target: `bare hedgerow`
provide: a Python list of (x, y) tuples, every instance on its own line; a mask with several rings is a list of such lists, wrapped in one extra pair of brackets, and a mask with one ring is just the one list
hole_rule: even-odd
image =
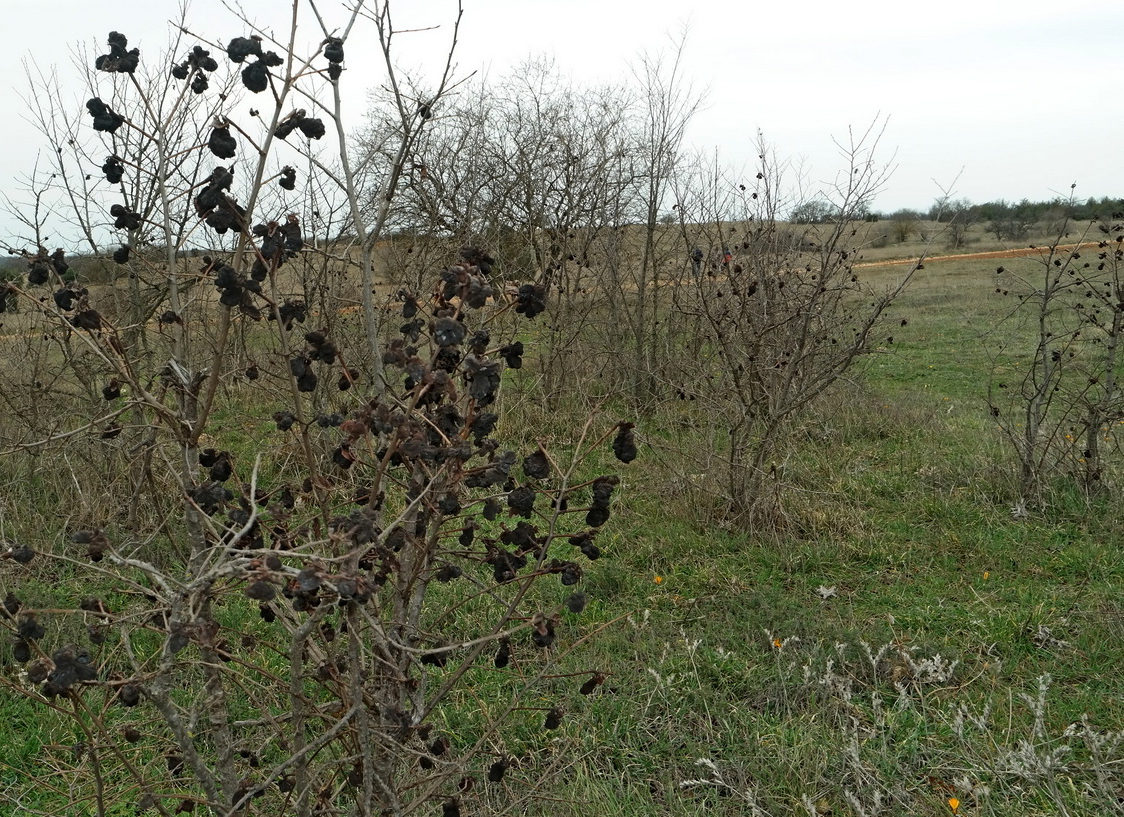
[[(497, 435), (504, 372), (523, 363), (516, 328), (548, 307), (540, 284), (499, 284), (488, 252), (472, 246), (424, 280), (425, 290), (398, 292), (395, 337), (386, 340), (373, 310), (371, 253), (388, 211), (362, 209), (345, 149), (333, 167), (312, 145), (342, 127), (338, 92), (355, 23), (371, 18), (389, 66), (392, 29), (386, 5), (359, 3), (337, 30), (307, 3), (325, 38), (307, 55), (249, 25), (224, 45), (186, 46), (167, 66), (179, 101), (214, 94), (196, 145), (198, 173), (165, 161), (178, 149), (146, 103), (159, 90), (138, 80), (147, 55), (115, 31), (95, 65), (107, 87), (86, 104), (86, 124), (105, 140), (106, 178), (151, 173), (158, 195), (150, 210), (124, 190), (107, 211), (120, 234), (161, 233), (170, 240), (122, 243), (115, 262), (163, 271), (164, 285), (146, 341), (101, 304), (108, 292), (67, 277), (72, 257), (36, 245), (22, 250), (27, 276), (4, 291), (41, 321), (53, 387), (39, 403), (20, 404), (22, 433), (4, 440), (6, 461), (35, 461), (78, 486), (103, 482), (102, 495), (59, 524), (37, 506), (21, 509), (18, 525), (5, 522), (0, 620), (22, 671), (0, 682), (46, 719), (62, 718), (80, 739), (64, 753), (45, 748), (34, 777), (9, 795), (19, 803), (41, 792), (67, 792), (67, 807), (103, 814), (128, 806), (163, 814), (396, 814), (479, 811), (501, 787), (508, 802), (535, 796), (536, 750), (567, 725), (568, 700), (539, 689), (546, 668), (581, 640), (574, 635), (587, 600), (581, 582), (601, 553), (595, 539), (612, 514), (620, 480), (614, 474), (580, 477), (588, 452), (608, 441), (622, 464), (637, 456), (630, 422), (599, 430), (591, 417), (567, 456), (540, 443), (526, 451), (508, 450)], [(362, 333), (351, 338), (312, 303), (290, 271), (310, 255), (334, 259), (341, 277), (355, 258), (363, 291)], [(355, 244), (314, 234), (301, 216), (299, 159), (342, 197)], [(417, 134), (448, 79), (418, 102), (399, 94), (399, 152), (381, 185), (387, 207)], [(245, 123), (214, 89), (235, 84), (259, 101)], [(93, 474), (74, 470), (71, 448), (107, 454)], [(593, 669), (572, 680), (575, 695), (591, 694), (607, 676)], [(127, 134), (153, 151), (144, 165), (117, 139)], [(346, 303), (324, 296), (320, 309), (338, 313)], [(138, 481), (118, 480), (118, 471), (131, 468)]]

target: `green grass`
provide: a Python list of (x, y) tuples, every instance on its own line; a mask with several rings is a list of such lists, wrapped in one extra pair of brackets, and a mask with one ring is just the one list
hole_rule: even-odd
[[(559, 655), (555, 677), (519, 703), (509, 727), (499, 732), (488, 751), (517, 758), (503, 785), (463, 796), (475, 813), (490, 813), (517, 801), (521, 813), (551, 815), (744, 815), (873, 814), (879, 797), (885, 814), (949, 815), (948, 796), (958, 797), (963, 815), (1099, 815), (1111, 812), (1122, 784), (1119, 748), (1096, 743), (1124, 720), (1124, 604), (1118, 599), (1124, 573), (1119, 551), (1124, 525), (1113, 497), (1090, 499), (1062, 485), (1026, 519), (1015, 518), (1011, 455), (998, 437), (985, 403), (992, 362), (997, 320), (1013, 303), (994, 292), (992, 261), (931, 264), (893, 310), (894, 340), (865, 362), (860, 379), (826, 402), (804, 426), (786, 470), (794, 525), (776, 536), (724, 528), (694, 506), (701, 492), (682, 483), (666, 431), (677, 422), (691, 435), (691, 409), (673, 404), (641, 423), (642, 458), (628, 467), (598, 459), (583, 468), (591, 475), (612, 468), (623, 475), (614, 516), (598, 540), (604, 558), (585, 567), (586, 612), (563, 619), (560, 643), (591, 636), (578, 650)], [(49, 715), (11, 698), (0, 702), (0, 785), (19, 788), (66, 729)], [(516, 376), (521, 402), (504, 416), (503, 435), (521, 444), (540, 438), (565, 451), (588, 414), (582, 405), (542, 408)], [(512, 689), (509, 680), (484, 667), (437, 717), (466, 746), (485, 719), (478, 702)], [(271, 424), (248, 415), (235, 389), (216, 408), (216, 447), (252, 452)], [(1053, 775), (1029, 767), (1015, 755), (1023, 740), (1032, 755), (1070, 746)], [(542, 708), (560, 703), (568, 710), (560, 730), (542, 731)], [(592, 670), (609, 673), (606, 683), (590, 696), (579, 695), (579, 684)], [(26, 575), (7, 561), (0, 568), (0, 593)], [(546, 607), (569, 591), (547, 581), (538, 591)], [(1099, 737), (1064, 732), (1084, 718)], [(1036, 702), (1040, 680), (1048, 675), (1044, 709)], [(960, 725), (988, 707), (987, 723)], [(1003, 366), (1026, 365), (1014, 352)]]

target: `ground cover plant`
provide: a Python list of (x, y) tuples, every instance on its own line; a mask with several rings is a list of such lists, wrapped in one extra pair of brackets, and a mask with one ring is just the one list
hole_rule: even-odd
[[(64, 147), (102, 170), (84, 233), (99, 255), (56, 253), (34, 211), (4, 279), (0, 411), (0, 622), (9, 635), (0, 647), (0, 798), (16, 814), (410, 814), (1098, 815), (1123, 811), (1121, 767), (1120, 449), (1116, 405), (1120, 219), (1105, 211), (1070, 226), (970, 223), (949, 242), (946, 217), (874, 220), (866, 207), (879, 171), (865, 152), (841, 174), (860, 189), (801, 210), (823, 223), (793, 224), (771, 163), (755, 179), (719, 178), (735, 202), (765, 196), (765, 212), (723, 207), (664, 133), (614, 128), (629, 121), (624, 89), (550, 98), (509, 133), (514, 143), (577, 145), (567, 112), (614, 110), (576, 170), (564, 150), (519, 175), (521, 197), (497, 174), (486, 206), (437, 189), (458, 167), (443, 135), (472, 133), (472, 104), (442, 106), (441, 93), (401, 91), (386, 113), (388, 149), (356, 163), (323, 149), (326, 136), (346, 134), (335, 92), (360, 29), (345, 21), (303, 55), (242, 23), (221, 41), (183, 40), (152, 69), (147, 48), (114, 31), (96, 58), (99, 103), (78, 112), (85, 141)], [(785, 416), (785, 432), (746, 475), (767, 480), (770, 500), (748, 515), (730, 506), (721, 466), (732, 458), (714, 384), (736, 372), (755, 383), (776, 375), (778, 314), (812, 358), (847, 340), (846, 366)], [(1038, 415), (1051, 446), (1028, 493), (1020, 440), (1040, 382), (1061, 384)], [(661, 164), (635, 173), (584, 179), (618, 158), (649, 155)], [(678, 98), (657, 69), (639, 110)], [(145, 70), (174, 78), (161, 109), (143, 80)], [(176, 142), (177, 166), (128, 158)], [(382, 5), (369, 7), (376, 42), (394, 31)], [(643, 344), (620, 340), (620, 325), (643, 326)], [(746, 341), (735, 351), (715, 343), (726, 330)], [(749, 291), (784, 283), (792, 300)], [(1084, 453), (1096, 428), (1096, 480)], [(1062, 361), (1064, 381), (1040, 379)], [(314, 185), (319, 216), (301, 197)]]

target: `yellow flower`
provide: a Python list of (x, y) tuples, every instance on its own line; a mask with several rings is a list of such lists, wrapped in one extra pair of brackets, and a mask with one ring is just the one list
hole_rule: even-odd
[(956, 797), (948, 797), (948, 804), (953, 813), (956, 814), (959, 808), (960, 802)]
[(775, 637), (772, 642), (773, 647), (779, 650), (783, 645), (782, 639)]
[(988, 580), (989, 576), (989, 572), (984, 570), (983, 574), (983, 578), (985, 581)]
[(655, 584), (659, 584), (663, 582), (663, 577), (659, 575), (655, 575), (657, 576), (654, 576), (654, 582)]

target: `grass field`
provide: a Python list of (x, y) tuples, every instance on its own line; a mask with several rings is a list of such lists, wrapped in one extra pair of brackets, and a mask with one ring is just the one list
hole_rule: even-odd
[[(1099, 499), (1060, 486), (1048, 504), (1013, 514), (1018, 498), (1011, 459), (987, 409), (988, 384), (994, 373), (1024, 365), (1017, 326), (1000, 322), (1015, 304), (995, 291), (994, 261), (966, 258), (928, 262), (892, 311), (893, 330), (855, 376), (816, 410), (786, 474), (796, 496), (795, 525), (777, 539), (708, 522), (690, 485), (683, 484), (665, 428), (691, 428), (689, 410), (673, 402), (640, 423), (641, 458), (623, 469), (616, 520), (598, 541), (605, 555), (586, 569), (587, 611), (564, 621), (566, 643), (591, 635), (577, 650), (559, 656), (554, 691), (568, 710), (564, 727), (550, 733), (530, 727), (542, 717), (529, 700), (525, 728), (517, 727), (494, 752), (516, 758), (502, 786), (479, 793), (475, 812), (556, 815), (980, 815), (1100, 815), (1124, 812), (1124, 605), (1123, 522), (1118, 481)], [(0, 700), (0, 791), (27, 793), (27, 781), (68, 763), (75, 737), (62, 723), (18, 700)], [(561, 448), (586, 415), (581, 405), (550, 408), (526, 398), (507, 413), (500, 434), (517, 440), (547, 434)], [(54, 777), (26, 806), (0, 806), (0, 816), (63, 808), (66, 784)], [(448, 732), (468, 731), (476, 704), (471, 690), (439, 713)], [(0, 563), (0, 595), (11, 582), (52, 580), (9, 562)], [(580, 695), (570, 672), (608, 672), (608, 680), (589, 696)], [(237, 425), (237, 395), (219, 409), (230, 413), (229, 432), (253, 440), (254, 424)], [(863, 274), (876, 285), (901, 270), (871, 265)], [(482, 689), (499, 682), (483, 670), (472, 682)], [(1008, 267), (1040, 264), (1034, 257), (1005, 261)]]

